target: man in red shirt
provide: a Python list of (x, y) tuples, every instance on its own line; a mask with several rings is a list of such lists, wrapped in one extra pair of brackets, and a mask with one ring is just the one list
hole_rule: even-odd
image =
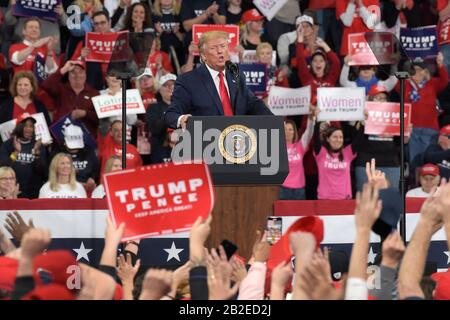
[(342, 42), (340, 54), (345, 57), (348, 53), (348, 35), (352, 33), (358, 33), (371, 31), (380, 20), (381, 13), (380, 10), (379, 0), (340, 0), (336, 2), (336, 17), (341, 20), (344, 26), (343, 33)]
[[(122, 157), (122, 121), (116, 119), (111, 125), (110, 133), (104, 140), (103, 146), (99, 146), (99, 156), (101, 163), (101, 173), (103, 174), (107, 160), (114, 155)], [(138, 151), (134, 145), (127, 143), (126, 146), (126, 168), (129, 169), (138, 167), (143, 165), (142, 159)]]
[(40, 21), (35, 18), (30, 18), (24, 23), (23, 34), (24, 38), (23, 42), (14, 44), (10, 47), (9, 54), (9, 60), (11, 61), (14, 71), (15, 72), (24, 70), (33, 71), (37, 56), (40, 56), (45, 62), (45, 71), (49, 74), (54, 73), (58, 68), (54, 51), (54, 47), (58, 40), (53, 37), (40, 38), (41, 31), (40, 28)]
[[(71, 112), (71, 119), (78, 119), (83, 122), (95, 140), (97, 135), (98, 119), (91, 98), (100, 94), (99, 92), (86, 84), (86, 77), (85, 63), (81, 61), (68, 61), (60, 70), (52, 75), (40, 85), (55, 101), (57, 106), (53, 116), (54, 122)], [(63, 82), (63, 76), (68, 74), (68, 82)]]

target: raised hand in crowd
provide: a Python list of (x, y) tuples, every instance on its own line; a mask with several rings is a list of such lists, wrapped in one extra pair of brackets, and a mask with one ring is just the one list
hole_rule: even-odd
[(252, 256), (250, 260), (251, 263), (256, 262), (260, 262), (264, 263), (267, 262), (269, 255), (271, 247), (268, 241), (267, 240), (267, 231), (264, 231), (262, 234), (260, 230), (256, 230), (256, 239), (253, 246), (252, 252)]
[(51, 241), (51, 236), (49, 231), (44, 229), (37, 228), (33, 228), (24, 234), (21, 245), (21, 254), (20, 258), (16, 277), (33, 276), (33, 261), (35, 257), (43, 252), (47, 248)]
[(73, 70), (77, 64), (69, 60), (69, 61), (66, 62), (62, 68), (60, 68), (60, 72), (62, 76), (63, 75)]
[(15, 250), (16, 250), (16, 248), (15, 246), (9, 238), (7, 238), (3, 231), (0, 228), (0, 252), (5, 255)]
[(173, 272), (168, 270), (160, 269), (149, 269), (146, 274), (143, 281), (141, 294), (138, 300), (159, 300), (169, 293), (171, 289), (173, 280)]
[(291, 280), (294, 273), (291, 263), (287, 261), (283, 261), (272, 270), (271, 277), (270, 296), (270, 300), (285, 300), (285, 289), (288, 284)]
[(47, 47), (52, 40), (52, 37), (45, 37), (33, 42), (31, 46), (36, 49), (41, 47), (45, 45), (47, 45)]
[(235, 282), (241, 282), (244, 280), (248, 273), (245, 265), (241, 260), (234, 256), (230, 258), (230, 264), (232, 268), (231, 280)]
[(83, 184), (86, 190), (90, 192), (94, 190), (96, 187), (97, 186), (94, 179), (90, 178)]
[(208, 280), (207, 280), (209, 296), (209, 300), (227, 300), (233, 297), (237, 293), (240, 283), (236, 282), (232, 287), (231, 284), (231, 278), (233, 269), (227, 258), (224, 248), (221, 246), (219, 246), (219, 255), (215, 248), (211, 249), (211, 254), (208, 255), (207, 262), (207, 268)]
[(302, 43), (304, 42), (303, 29), (302, 25), (300, 23), (297, 27), (296, 31), (297, 33), (297, 41), (298, 43)]
[(132, 1), (130, 0), (120, 0), (119, 4), (120, 8), (124, 9), (130, 6)]
[(346, 55), (348, 56), (345, 56), (344, 60), (344, 64), (348, 66), (351, 60), (351, 56), (350, 55)]
[(121, 241), (125, 228), (125, 223), (122, 223), (116, 228), (113, 223), (110, 216), (108, 214), (107, 220), (107, 224), (105, 232), (105, 243), (100, 262), (100, 265), (113, 267), (114, 268), (116, 267), (116, 263), (117, 249)]
[(386, 177), (384, 172), (381, 171), (376, 169), (376, 159), (372, 158), (370, 163), (366, 161), (366, 175), (369, 183), (374, 185), (378, 190), (384, 189), (389, 187), (389, 182)]
[(292, 232), (289, 236), (290, 246), (293, 254), (294, 254), (296, 263), (295, 264), (295, 280), (293, 288), (292, 299), (295, 300), (309, 300), (309, 295), (300, 284), (300, 277), (305, 271), (306, 266), (310, 262), (317, 247), (316, 239), (312, 233), (306, 232), (296, 231), (298, 232)]
[(442, 53), (443, 52), (439, 52), (437, 55), (436, 60), (437, 65), (439, 68), (443, 66), (444, 66), (444, 57)]
[(400, 262), (406, 249), (403, 241), (398, 231), (394, 231), (385, 239), (382, 245), (382, 258), (381, 265), (390, 268), (395, 269)]
[(300, 285), (309, 296), (310, 299), (315, 300), (338, 300), (343, 299), (343, 287), (336, 289), (333, 285), (331, 275), (331, 269), (328, 256), (328, 249), (325, 247), (324, 253), (319, 249), (314, 253), (312, 258), (306, 265), (304, 271), (300, 276)]
[(116, 288), (116, 283), (113, 277), (103, 272), (85, 264), (79, 264), (81, 271), (81, 289), (78, 295), (77, 300), (112, 300), (114, 296)]
[(425, 298), (420, 284), (424, 272), (427, 255), (432, 236), (443, 226), (443, 216), (448, 215), (449, 209), (448, 197), (450, 194), (450, 185), (445, 183), (444, 178), (440, 186), (440, 193), (436, 195), (436, 187), (434, 187), (430, 193), (432, 195), (426, 199), (421, 208), (421, 215), (413, 234), (404, 254), (400, 267), (398, 281), (398, 292), (400, 300), (411, 297)]
[(89, 57), (90, 51), (91, 50), (87, 47), (83, 47), (81, 51), (81, 54), (80, 55), (82, 59), (85, 59), (88, 55)]
[(65, 11), (64, 12), (64, 8), (62, 4), (58, 4), (54, 9), (55, 13), (59, 14), (58, 15), (58, 16), (62, 16), (63, 15)]
[(7, 214), (7, 218), (5, 219), (5, 223), (4, 227), (18, 243), (21, 243), (24, 235), (31, 229), (35, 227), (31, 218), (29, 220), (28, 224), (24, 221), (20, 214), (16, 211), (11, 212)]
[(349, 272), (345, 296), (346, 300), (366, 300), (368, 297), (368, 291), (366, 283), (367, 273), (367, 254), (369, 250), (369, 244), (371, 231), (372, 227), (380, 215), (382, 207), (382, 202), (379, 198), (378, 187), (372, 183), (366, 183), (363, 187), (363, 192), (357, 192), (355, 212), (356, 236), (351, 256), (349, 268)]
[(319, 38), (317, 38), (316, 41), (316, 45), (320, 48), (321, 48), (326, 52), (332, 51), (331, 50), (331, 49), (328, 45), (323, 39)]
[(212, 215), (210, 214), (203, 223), (202, 218), (198, 217), (191, 229), (190, 234), (189, 244), (190, 250), (190, 260), (194, 266), (201, 265), (205, 265), (206, 261), (206, 258), (204, 250), (204, 244), (210, 233), (211, 227), (210, 225), (212, 220)]
[(117, 275), (121, 281), (123, 290), (123, 300), (133, 300), (134, 279), (140, 267), (141, 262), (139, 258), (133, 267), (131, 255), (127, 252), (126, 257), (122, 253), (117, 259), (117, 268), (116, 266)]
[(213, 16), (214, 15), (218, 13), (219, 6), (216, 2), (215, 0), (206, 10), (205, 12), (206, 12), (207, 17)]
[(161, 34), (165, 31), (162, 29), (161, 22), (157, 22), (155, 23), (154, 24), (154, 28), (155, 26), (156, 33), (160, 35)]
[(185, 287), (189, 284), (189, 273), (192, 267), (192, 263), (193, 262), (189, 261), (183, 265), (175, 270), (173, 273), (171, 290), (170, 291), (167, 295), (161, 299), (163, 300), (172, 300), (176, 298), (178, 290)]

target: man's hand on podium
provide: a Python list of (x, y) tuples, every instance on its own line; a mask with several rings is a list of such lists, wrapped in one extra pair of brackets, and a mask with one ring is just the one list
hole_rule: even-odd
[(189, 117), (193, 115), (189, 114), (185, 114), (187, 115), (183, 115), (180, 120), (180, 125), (179, 125), (182, 129), (186, 129), (187, 122)]

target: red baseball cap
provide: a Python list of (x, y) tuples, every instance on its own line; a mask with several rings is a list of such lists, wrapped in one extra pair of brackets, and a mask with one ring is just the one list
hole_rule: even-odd
[(450, 136), (450, 125), (445, 125), (447, 126), (442, 127), (439, 132), (439, 135), (443, 135)]
[(383, 85), (373, 85), (370, 89), (368, 93), (369, 96), (374, 96), (381, 93), (386, 93), (387, 95), (388, 91), (387, 88)]
[[(46, 284), (46, 280), (51, 281), (51, 283), (58, 284), (66, 287), (67, 281), (72, 274), (68, 267), (75, 266), (79, 266), (75, 258), (69, 251), (63, 250), (52, 250), (35, 257), (34, 262), (34, 270), (35, 268), (34, 277), (37, 286)], [(45, 279), (45, 276), (50, 277), (50, 279)]]
[(244, 24), (251, 21), (259, 21), (264, 19), (265, 17), (259, 13), (260, 12), (256, 9), (252, 9), (245, 11), (242, 16), (241, 19)]
[(74, 64), (84, 69), (86, 69), (86, 65), (85, 61), (81, 60), (70, 60), (72, 64)]
[(436, 280), (436, 286), (434, 295), (434, 299), (437, 300), (450, 300), (450, 272), (448, 271), (446, 272), (437, 272), (432, 274), (431, 277), (435, 282)]
[(76, 298), (75, 294), (69, 290), (66, 286), (57, 284), (51, 284), (47, 285), (38, 287), (23, 297), (21, 300), (75, 300)]
[(428, 164), (423, 165), (420, 169), (420, 172), (419, 170), (420, 175), (426, 175), (439, 176), (440, 172), (439, 168), (437, 165), (428, 163)]

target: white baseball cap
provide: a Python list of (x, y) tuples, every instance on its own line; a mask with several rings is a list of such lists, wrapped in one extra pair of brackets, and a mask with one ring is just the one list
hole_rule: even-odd
[(142, 77), (147, 76), (153, 77), (153, 74), (150, 68), (145, 68), (143, 73), (137, 77), (135, 78), (138, 80), (140, 80)]
[(64, 137), (67, 148), (72, 149), (79, 149), (84, 148), (84, 144), (83, 133), (81, 127), (72, 124), (68, 126), (67, 126), (64, 132)]
[(163, 86), (167, 81), (171, 80), (175, 81), (177, 79), (176, 75), (172, 74), (173, 73), (169, 73), (167, 74), (166, 74), (160, 78), (159, 83), (160, 86)]

